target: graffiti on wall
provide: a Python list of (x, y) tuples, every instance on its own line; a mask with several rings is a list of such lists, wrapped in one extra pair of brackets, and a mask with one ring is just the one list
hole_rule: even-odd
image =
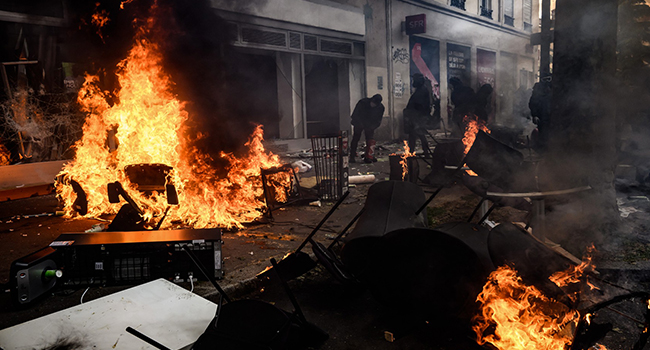
[(392, 57), (393, 63), (397, 63), (408, 64), (410, 60), (409, 54), (407, 48), (397, 48), (393, 47), (393, 52)]

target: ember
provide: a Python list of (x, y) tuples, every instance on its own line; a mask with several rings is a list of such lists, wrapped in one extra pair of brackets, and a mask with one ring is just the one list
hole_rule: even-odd
[[(217, 170), (209, 167), (211, 156), (201, 153), (189, 145), (192, 140), (186, 133), (184, 125), (190, 117), (184, 108), (185, 103), (178, 100), (171, 90), (173, 83), (161, 67), (162, 58), (156, 44), (147, 39), (145, 30), (137, 38), (127, 57), (118, 66), (119, 92), (115, 92), (115, 105), (108, 103), (109, 92), (99, 89), (99, 77), (88, 75), (78, 95), (79, 102), (87, 116), (83, 129), (83, 137), (75, 144), (76, 158), (65, 166), (56, 185), (57, 193), (64, 203), (66, 215), (72, 215), (75, 193), (69, 184), (72, 179), (79, 183), (88, 197), (88, 216), (116, 213), (121, 205), (108, 203), (107, 183), (119, 181), (134, 200), (145, 212), (145, 218), (162, 215), (167, 206), (164, 194), (155, 192), (146, 194), (139, 192), (125, 175), (124, 168), (128, 165), (154, 163), (173, 167), (167, 177), (167, 182), (176, 185), (180, 206), (169, 210), (167, 223), (175, 221), (197, 228), (214, 227), (241, 227), (242, 223), (254, 220), (262, 215), (260, 208), (264, 207), (260, 169), (282, 165), (277, 155), (264, 151), (262, 126), (258, 126), (246, 144), (248, 152), (242, 159), (223, 151), (219, 156), (229, 162), (226, 179), (217, 175)], [(279, 183), (288, 186), (291, 180), (288, 174)], [(206, 138), (214, 135), (200, 134), (194, 138)]]

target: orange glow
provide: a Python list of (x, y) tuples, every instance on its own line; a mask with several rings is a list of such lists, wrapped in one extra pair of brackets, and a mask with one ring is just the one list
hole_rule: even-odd
[[(67, 217), (74, 215), (73, 204), (76, 196), (68, 180), (76, 180), (85, 191), (88, 199), (88, 217), (117, 213), (122, 204), (112, 204), (108, 201), (107, 186), (109, 182), (119, 181), (145, 214), (146, 220), (163, 214), (167, 206), (165, 194), (156, 192), (146, 195), (138, 191), (125, 175), (124, 168), (132, 164), (155, 163), (167, 165), (173, 168), (167, 176), (167, 181), (176, 187), (180, 204), (171, 208), (165, 221), (167, 227), (174, 222), (197, 228), (213, 227), (238, 228), (245, 222), (250, 222), (263, 215), (260, 209), (264, 207), (261, 168), (269, 168), (281, 165), (279, 157), (264, 150), (262, 126), (258, 126), (247, 142), (248, 152), (241, 158), (223, 152), (218, 156), (228, 161), (227, 177), (220, 177), (215, 169), (209, 167), (210, 155), (202, 154), (190, 145), (192, 140), (185, 133), (185, 125), (189, 118), (184, 102), (178, 100), (171, 90), (172, 82), (161, 66), (161, 57), (157, 45), (139, 36), (127, 56), (118, 66), (119, 91), (115, 92), (115, 104), (111, 105), (105, 97), (110, 93), (100, 90), (97, 76), (88, 75), (78, 95), (78, 100), (87, 116), (83, 129), (83, 137), (75, 144), (76, 158), (65, 166), (56, 185), (57, 194), (63, 202)], [(286, 187), (291, 179), (287, 173), (273, 175)], [(208, 133), (192, 136), (198, 138), (217, 137)], [(286, 192), (278, 189), (279, 195)]]
[[(91, 18), (91, 22), (97, 29), (97, 33), (103, 41), (104, 39), (102, 32), (102, 28), (110, 21), (109, 17), (109, 13), (105, 10), (100, 10), (102, 11), (97, 11), (92, 15)], [(100, 3), (96, 3), (96, 10), (98, 6), (99, 8)]]
[[(487, 127), (484, 121), (479, 119), (475, 116), (466, 115), (463, 120), (466, 127), (464, 135), (462, 141), (465, 147), (464, 152), (464, 156), (468, 153), (472, 146), (476, 138), (478, 131), (481, 130), (489, 134), (491, 131)], [(471, 176), (478, 176), (476, 173), (469, 169), (465, 172)]]
[(120, 9), (124, 9), (124, 5), (131, 3), (134, 0), (124, 0), (126, 1), (122, 1), (120, 4)]
[[(587, 254), (583, 258), (581, 264), (577, 266), (572, 266), (564, 271), (559, 271), (550, 276), (549, 279), (560, 288), (568, 286), (570, 284), (581, 283), (585, 272), (593, 271), (595, 267), (592, 261), (592, 255), (596, 248), (593, 245), (587, 248)], [(587, 285), (592, 289), (599, 289), (594, 285), (588, 282)], [(573, 300), (576, 300), (577, 296), (575, 293), (568, 296)]]
[(464, 124), (466, 127), (464, 135), (462, 141), (465, 147), (464, 154), (467, 154), (471, 148), (476, 138), (478, 131), (481, 130), (489, 134), (491, 131), (487, 127), (484, 121), (480, 120), (475, 116), (466, 115), (463, 120)]
[(415, 153), (411, 153), (410, 149), (406, 140), (404, 140), (404, 151), (401, 157), (400, 163), (402, 167), (402, 180), (403, 182), (406, 177), (408, 173), (408, 165), (407, 158), (415, 156)]
[(525, 285), (514, 269), (504, 265), (492, 273), (477, 299), (481, 307), (480, 314), (474, 318), (474, 330), (477, 336), (477, 342), (481, 345), (488, 343), (501, 350), (528, 350), (533, 349), (564, 350), (571, 344), (574, 331), (580, 317), (579, 313), (552, 299), (545, 296), (536, 287)]
[(9, 165), (10, 163), (10, 152), (4, 145), (0, 144), (0, 166), (3, 165)]

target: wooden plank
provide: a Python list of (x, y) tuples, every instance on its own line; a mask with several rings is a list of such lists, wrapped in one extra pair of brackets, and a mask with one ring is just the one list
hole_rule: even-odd
[(13, 190), (25, 187), (25, 188), (53, 184), (56, 176), (62, 169), (64, 164), (69, 160), (59, 160), (53, 161), (0, 166), (0, 191), (9, 190)]
[(47, 195), (54, 193), (54, 184), (42, 184), (44, 185), (39, 185), (27, 187), (22, 187), (14, 189), (4, 190), (0, 190), (0, 202), (32, 197), (38, 196)]

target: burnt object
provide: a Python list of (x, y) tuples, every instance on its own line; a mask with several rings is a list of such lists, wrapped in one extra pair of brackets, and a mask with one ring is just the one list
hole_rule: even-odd
[(530, 189), (534, 188), (534, 175), (531, 164), (524, 162), (524, 158), (522, 153), (510, 147), (491, 137), (480, 129), (472, 146), (465, 158), (465, 162), (469, 168), (491, 184), (508, 191)]
[[(297, 202), (301, 200), (300, 185), (299, 181), (293, 168), (289, 163), (281, 166), (271, 168), (261, 169), (261, 175), (267, 214), (272, 219), (272, 212), (278, 209)], [(276, 198), (278, 187), (282, 187), (279, 183), (273, 180), (273, 176), (280, 173), (285, 173), (292, 178), (290, 188), (282, 188), (287, 201), (283, 203), (278, 202), (275, 198)]]
[[(605, 309), (615, 310), (612, 307), (617, 304), (626, 301), (638, 301), (639, 308), (643, 310), (643, 320), (632, 319), (639, 324), (637, 326), (638, 334), (632, 347), (632, 350), (643, 350), (650, 336), (648, 330), (650, 326), (650, 308), (647, 307), (650, 300), (650, 295), (646, 292), (630, 292), (593, 305), (587, 308), (580, 310), (581, 317), (574, 333), (575, 335), (574, 341), (569, 350), (574, 350), (591, 349), (594, 344), (599, 340), (605, 337), (613, 328), (610, 323), (601, 324), (597, 322), (598, 318), (598, 311)], [(636, 334), (625, 334), (624, 338), (634, 337)], [(627, 318), (631, 317), (619, 312), (614, 311)]]
[(372, 268), (368, 269), (358, 276), (369, 288), (376, 299), (393, 311), (399, 318), (424, 321), (431, 321), (443, 319), (471, 318), (476, 308), (475, 299), (480, 292), (488, 274), (489, 267), (483, 266), (481, 259), (475, 251), (459, 239), (440, 231), (422, 228), (408, 228), (396, 230), (378, 238), (373, 250), (368, 259)]
[(131, 204), (126, 204), (121, 207), (116, 215), (112, 221), (111, 221), (105, 231), (113, 232), (124, 231), (142, 231), (146, 230), (146, 223), (143, 216), (141, 212), (137, 211)]
[(423, 181), (428, 184), (436, 186), (448, 185), (455, 172), (454, 170), (445, 168), (447, 166), (457, 166), (462, 162), (464, 155), (464, 145), (461, 139), (439, 139), (433, 151), (431, 163), (431, 172), (425, 177)]
[(126, 166), (124, 169), (125, 174), (131, 183), (135, 184), (138, 190), (143, 192), (152, 191), (166, 191), (165, 185), (167, 182), (167, 177), (173, 168), (164, 164), (150, 163), (144, 163), (142, 164), (135, 164)]
[(323, 200), (338, 200), (348, 189), (349, 184), (348, 159), (348, 140), (347, 131), (342, 131), (337, 135), (312, 136), (311, 140), (312, 144), (313, 159), (319, 197)]
[[(117, 181), (107, 184), (107, 191), (110, 203), (119, 203), (122, 196), (128, 203), (122, 206), (113, 220), (109, 225), (107, 231), (139, 231), (145, 229), (146, 222), (144, 218), (144, 212), (137, 204), (124, 188), (120, 182)], [(166, 193), (167, 201), (169, 205), (178, 205), (179, 201), (175, 186), (172, 184), (161, 182), (166, 179), (158, 177), (158, 185), (147, 185), (143, 188), (156, 189), (163, 189)], [(170, 207), (167, 207), (162, 217), (155, 226), (155, 231), (160, 228), (168, 212)], [(150, 168), (141, 166), (134, 169), (142, 170)], [(153, 169), (158, 169), (162, 167), (157, 167)], [(154, 174), (160, 174), (158, 171)]]
[(104, 232), (86, 233), (73, 233), (63, 234), (50, 244), (60, 255), (60, 265), (64, 273), (58, 282), (62, 286), (71, 287), (97, 285), (126, 285), (164, 278), (173, 282), (181, 282), (188, 281), (189, 275), (200, 277), (192, 273), (195, 269), (192, 262), (182, 250), (182, 246), (188, 245), (205, 265), (212, 267), (211, 274), (215, 279), (223, 276), (221, 252), (221, 229), (186, 229), (184, 230)]
[(410, 156), (406, 158), (406, 162), (407, 172), (406, 176), (402, 178), (404, 169), (402, 165), (403, 155), (389, 155), (389, 163), (390, 169), (389, 180), (394, 181), (406, 181), (410, 182), (417, 183), (419, 179), (419, 168), (418, 157), (414, 156)]
[(88, 202), (86, 193), (78, 182), (74, 180), (70, 180), (70, 184), (77, 197), (73, 203), (72, 208), (80, 215), (86, 215), (88, 211)]
[(479, 176), (472, 176), (466, 173), (463, 173), (461, 178), (463, 183), (468, 189), (482, 198), (489, 200), (499, 206), (513, 207), (519, 210), (530, 212), (532, 209), (531, 203), (522, 198), (498, 196), (492, 196), (488, 195), (488, 192), (502, 193), (505, 192), (503, 189), (487, 181)]
[(517, 225), (507, 223), (499, 225), (491, 230), (488, 242), (488, 247), (494, 266), (512, 265), (516, 269), (519, 275), (526, 284), (534, 285), (546, 295), (572, 307), (572, 302), (560, 288), (549, 280), (550, 276), (556, 272), (563, 271), (575, 265), (573, 262), (550, 249), (544, 244), (538, 241), (527, 232)]
[(368, 258), (373, 252), (378, 239), (387, 233), (399, 229), (413, 227), (426, 227), (426, 214), (415, 214), (421, 204), (425, 201), (425, 195), (421, 188), (414, 183), (398, 181), (384, 181), (372, 185), (369, 189), (363, 212), (354, 228), (344, 239), (345, 243), (341, 251), (341, 260), (354, 276), (362, 275), (367, 269), (372, 268)]
[[(208, 279), (220, 293), (220, 298), (215, 316), (206, 329), (191, 348), (195, 350), (245, 350), (304, 349), (322, 344), (330, 336), (321, 329), (307, 321), (294, 296), (282, 276), (278, 273), (276, 276), (280, 281), (287, 295), (294, 307), (294, 312), (288, 312), (262, 301), (246, 299), (232, 301), (212, 277)], [(205, 274), (206, 269), (194, 255), (193, 251), (184, 246), (185, 250), (200, 271)], [(272, 271), (279, 272), (278, 267), (274, 259), (271, 259)], [(228, 302), (224, 305), (224, 300)]]
[[(296, 250), (286, 256), (275, 266), (262, 272), (257, 275), (258, 279), (264, 280), (269, 279), (275, 274), (279, 275), (284, 280), (290, 280), (299, 276), (310, 270), (316, 266), (316, 262), (306, 253), (301, 250), (309, 243), (315, 244), (313, 237), (327, 220), (336, 210), (349, 194), (350, 192), (346, 191), (339, 199)], [(271, 270), (276, 270), (278, 271), (271, 272)]]
[(455, 223), (449, 223), (434, 227), (434, 229), (448, 235), (458, 239), (464, 243), (475, 252), (479, 259), (486, 275), (492, 272), (496, 267), (493, 261), (488, 248), (488, 241), (490, 234), (490, 230), (483, 225), (461, 222), (457, 222)]

